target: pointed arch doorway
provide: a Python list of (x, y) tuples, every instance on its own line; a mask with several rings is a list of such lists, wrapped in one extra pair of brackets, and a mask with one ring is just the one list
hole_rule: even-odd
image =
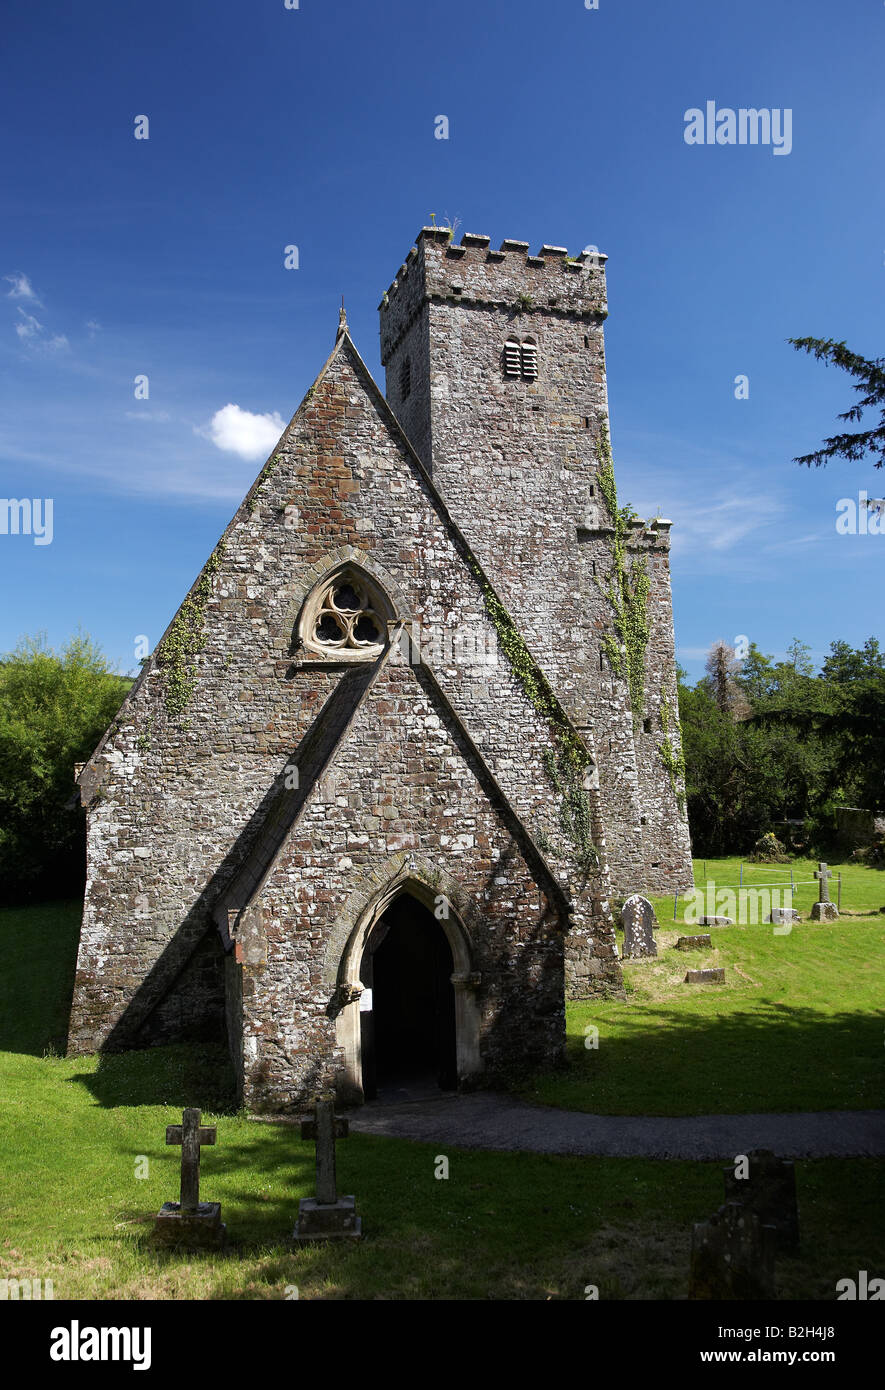
[(451, 945), (443, 928), (432, 912), (410, 892), (402, 891), (389, 903), (370, 931), (362, 951), (359, 972), (363, 992), (360, 1003), (360, 1045), (363, 1093), (366, 1099), (419, 1095), (429, 1091), (455, 1089), (458, 1083), (456, 1036), (456, 1000), (452, 978), (455, 967)]

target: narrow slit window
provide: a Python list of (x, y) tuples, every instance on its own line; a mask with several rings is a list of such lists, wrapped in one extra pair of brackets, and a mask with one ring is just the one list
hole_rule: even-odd
[(407, 399), (411, 392), (411, 365), (410, 358), (406, 357), (402, 363), (400, 373), (400, 396), (402, 400)]

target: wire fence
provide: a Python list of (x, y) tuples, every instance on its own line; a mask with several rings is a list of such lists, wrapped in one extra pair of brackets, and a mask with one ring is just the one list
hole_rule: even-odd
[[(740, 891), (747, 892), (763, 889), (789, 889), (791, 899), (796, 889), (805, 886), (819, 886), (820, 881), (818, 877), (807, 880), (796, 880), (791, 868), (790, 879), (773, 882), (761, 882), (755, 881), (744, 884), (743, 877), (744, 863), (740, 867), (740, 877), (737, 883), (721, 883), (707, 879), (703, 888), (698, 885), (689, 890), (677, 890), (674, 894), (674, 903), (673, 920), (676, 920), (680, 896), (688, 897), (696, 892), (708, 890), (711, 882), (715, 884), (716, 890), (731, 889), (736, 888)], [(842, 894), (842, 876), (841, 872), (836, 875), (837, 893), (836, 909), (841, 910)], [(704, 870), (706, 879), (706, 861), (704, 861)]]

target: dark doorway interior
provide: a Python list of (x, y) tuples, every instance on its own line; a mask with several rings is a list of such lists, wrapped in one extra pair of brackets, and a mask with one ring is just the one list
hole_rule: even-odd
[(372, 991), (372, 1009), (361, 1011), (361, 1038), (363, 1087), (366, 1098), (392, 1098), (397, 1094), (417, 1095), (430, 1089), (455, 1089), (457, 1080), (452, 952), (443, 929), (430, 911), (409, 894), (401, 894), (383, 914), (367, 942), (361, 966), (361, 982)]

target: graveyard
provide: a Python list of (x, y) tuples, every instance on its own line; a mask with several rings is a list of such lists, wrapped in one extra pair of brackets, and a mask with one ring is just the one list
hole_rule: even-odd
[[(64, 903), (0, 913), (11, 958), (2, 980), (0, 1083), (2, 1167), (0, 1278), (50, 1278), (57, 1298), (434, 1299), (584, 1299), (592, 1286), (600, 1299), (687, 1299), (693, 1230), (726, 1204), (722, 1162), (495, 1152), (349, 1133), (335, 1120), (336, 1198), (353, 1193), (362, 1239), (296, 1241), (299, 1210), (317, 1194), (317, 1131), (290, 1116), (277, 1124), (239, 1112), (225, 1050), (186, 1044), (82, 1058), (62, 1055), (79, 916), (78, 903)], [(672, 921), (672, 900), (655, 900), (657, 955), (624, 962), (626, 999), (572, 1002), (568, 1007), (569, 1059), (565, 1069), (536, 1076), (522, 1091), (532, 1103), (613, 1115), (697, 1115), (768, 1110), (861, 1110), (878, 1105), (882, 1087), (881, 1022), (875, 988), (885, 956), (885, 918), (880, 914), (881, 878), (875, 871), (846, 863), (843, 872), (843, 912), (837, 923), (803, 921), (781, 937), (768, 926), (710, 928), (712, 949), (676, 950), (677, 937), (700, 930)], [(794, 1162), (801, 1243), (774, 1263), (775, 1298), (832, 1299), (838, 1279), (883, 1266), (883, 1237), (870, 1220), (881, 1186), (882, 1160), (822, 1158)], [(163, 1246), (155, 1236), (158, 1213), (185, 1193), (181, 1141), (188, 1107), (199, 1108), (199, 1202), (219, 1205), (228, 1240), (214, 1248)], [(684, 985), (686, 967), (711, 958), (726, 969), (725, 985)], [(728, 882), (731, 864), (707, 862), (706, 871)], [(587, 1027), (598, 1028), (599, 1046), (586, 1047)], [(701, 1261), (693, 1296), (704, 1298)]]

